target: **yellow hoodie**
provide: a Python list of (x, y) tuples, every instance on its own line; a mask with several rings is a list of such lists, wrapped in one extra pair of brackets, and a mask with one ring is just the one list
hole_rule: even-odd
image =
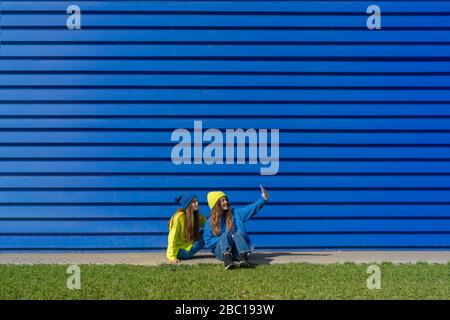
[[(184, 237), (186, 225), (185, 212), (183, 211), (179, 211), (173, 215), (169, 223), (169, 227), (168, 244), (166, 255), (169, 260), (177, 259), (178, 250), (183, 249), (187, 251), (191, 249), (193, 242), (187, 242)], [(200, 214), (199, 215), (199, 228), (202, 228), (205, 224), (207, 218)], [(194, 223), (192, 220), (192, 224)]]

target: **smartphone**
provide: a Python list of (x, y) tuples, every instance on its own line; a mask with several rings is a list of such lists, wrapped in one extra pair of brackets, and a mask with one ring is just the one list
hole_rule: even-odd
[(267, 190), (263, 187), (261, 186), (263, 185), (259, 185), (259, 186), (261, 190), (261, 192), (266, 193), (267, 193)]

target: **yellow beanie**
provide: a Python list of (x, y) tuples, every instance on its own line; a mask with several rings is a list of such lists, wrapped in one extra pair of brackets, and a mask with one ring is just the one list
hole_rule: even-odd
[(218, 200), (223, 197), (226, 197), (226, 194), (221, 191), (212, 191), (207, 194), (207, 198), (208, 204), (211, 210), (214, 206), (215, 206)]

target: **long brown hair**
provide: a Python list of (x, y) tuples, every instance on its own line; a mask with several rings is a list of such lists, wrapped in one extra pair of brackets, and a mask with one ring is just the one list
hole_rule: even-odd
[[(220, 236), (222, 232), (221, 227), (221, 219), (223, 210), (221, 208), (219, 200), (212, 209), (211, 212), (211, 225), (213, 232), (216, 236)], [(227, 228), (229, 230), (233, 230), (234, 228), (233, 215), (232, 217), (231, 209), (230, 209), (226, 212), (225, 217)], [(229, 205), (229, 209), (231, 207), (230, 203)]]
[(199, 212), (192, 209), (192, 202), (185, 210), (182, 208), (178, 208), (172, 217), (172, 218), (169, 222), (169, 229), (171, 226), (173, 217), (180, 212), (184, 213), (185, 225), (185, 230), (184, 237), (187, 242), (193, 242), (199, 239), (200, 238), (199, 225)]
[(194, 211), (192, 208), (192, 202), (188, 207), (185, 212), (185, 222), (186, 226), (185, 231), (185, 238), (187, 242), (192, 242), (198, 240), (200, 236), (199, 227), (199, 215), (198, 211)]

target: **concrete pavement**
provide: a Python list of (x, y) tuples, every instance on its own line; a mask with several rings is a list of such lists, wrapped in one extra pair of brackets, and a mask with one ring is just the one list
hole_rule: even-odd
[[(256, 252), (251, 255), (250, 260), (257, 264), (303, 263), (325, 264), (350, 262), (359, 263), (379, 263), (383, 262), (402, 263), (413, 263), (422, 262), (446, 264), (450, 261), (450, 251), (322, 251), (320, 252)], [(163, 263), (167, 263), (165, 256), (165, 252), (154, 252), (150, 253), (0, 253), (0, 264), (110, 264), (151, 265), (159, 265)], [(209, 252), (200, 252), (194, 259), (182, 261), (182, 264), (219, 263)]]

